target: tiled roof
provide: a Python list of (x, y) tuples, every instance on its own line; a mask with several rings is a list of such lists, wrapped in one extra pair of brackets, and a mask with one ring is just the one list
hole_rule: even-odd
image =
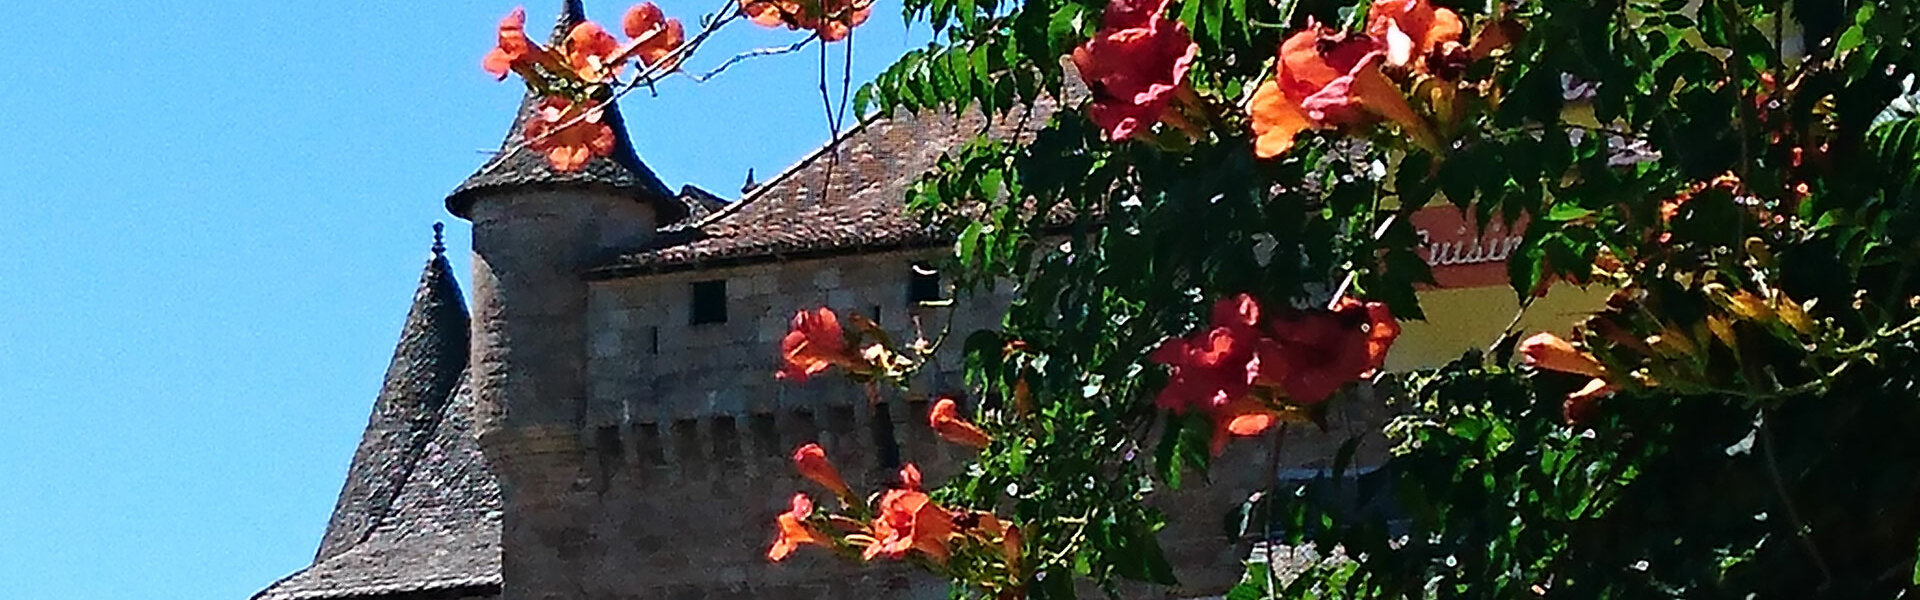
[[(609, 156), (592, 158), (580, 171), (564, 172), (554, 170), (540, 153), (520, 146), (521, 133), (525, 123), (536, 111), (542, 98), (530, 91), (524, 98), (502, 143), (501, 151), (457, 187), (446, 199), (447, 209), (454, 215), (467, 218), (474, 199), (485, 194), (529, 187), (572, 186), (600, 187), (615, 190), (656, 206), (664, 223), (685, 217), (684, 208), (656, 175), (642, 163), (635, 150), (617, 103), (607, 103), (604, 120), (615, 133), (615, 148)], [(586, 20), (579, 0), (565, 0), (551, 39), (555, 44), (564, 39), (573, 26)]]
[(376, 524), (366, 539), (279, 581), (254, 596), (254, 600), (302, 600), (326, 598), (368, 598), (433, 593), (434, 597), (497, 598), (501, 577), (501, 494), (474, 437), (474, 399), (465, 381), (445, 407), (444, 413), (394, 504), (394, 509)]
[(320, 562), (360, 542), (390, 509), (429, 439), (465, 368), (468, 354), (469, 316), (440, 238), (441, 225), (437, 224), (433, 252), (424, 269), (380, 391), (319, 548), (315, 560)]
[(948, 239), (905, 213), (905, 190), (914, 180), (936, 166), (939, 157), (985, 131), (997, 137), (1012, 136), (1023, 121), (1033, 129), (1044, 123), (1052, 108), (1041, 105), (1028, 120), (1017, 112), (988, 121), (978, 111), (960, 115), (905, 115), (867, 120), (768, 182), (750, 191), (746, 197), (702, 220), (664, 231), (649, 246), (619, 255), (590, 270), (590, 277), (609, 278), (649, 272), (670, 271), (823, 253), (874, 251), (945, 243)]

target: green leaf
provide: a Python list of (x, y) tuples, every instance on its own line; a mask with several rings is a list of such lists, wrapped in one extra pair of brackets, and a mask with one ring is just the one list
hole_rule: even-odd
[(1190, 467), (1200, 472), (1204, 478), (1210, 459), (1209, 444), (1213, 425), (1202, 415), (1194, 411), (1185, 415), (1167, 414), (1166, 427), (1155, 450), (1155, 464), (1161, 478), (1172, 488), (1178, 489), (1182, 483), (1183, 471)]
[(1866, 40), (1866, 33), (1864, 27), (1873, 20), (1875, 9), (1875, 2), (1865, 2), (1857, 12), (1853, 24), (1841, 34), (1835, 45), (1835, 53), (1843, 55), (1861, 46)]
[(1225, 600), (1262, 600), (1269, 597), (1268, 587), (1269, 573), (1269, 566), (1263, 563), (1249, 563), (1245, 574), (1240, 582), (1226, 594)]
[(1147, 527), (1128, 527), (1115, 523), (1108, 531), (1116, 536), (1111, 540), (1118, 545), (1114, 548), (1116, 573), (1125, 578), (1156, 584), (1172, 585), (1178, 582), (1172, 568), (1158, 542), (1154, 531)]
[(1585, 208), (1571, 202), (1559, 202), (1550, 207), (1544, 218), (1549, 221), (1558, 222), (1564, 222), (1582, 219), (1597, 214), (1593, 210)]
[(1702, 39), (1711, 46), (1720, 47), (1727, 47), (1731, 46), (1728, 30), (1730, 24), (1730, 18), (1723, 10), (1718, 0), (1706, 0), (1699, 10), (1699, 23)]
[(1866, 147), (1888, 178), (1888, 186), (1898, 192), (1920, 189), (1920, 116), (1903, 120), (1887, 122), (1868, 131)]
[(1916, 560), (1911, 580), (1914, 585), (1920, 585), (1920, 560)]

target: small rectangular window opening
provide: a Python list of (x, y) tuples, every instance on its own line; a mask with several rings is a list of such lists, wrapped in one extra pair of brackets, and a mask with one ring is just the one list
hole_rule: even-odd
[(648, 354), (659, 354), (659, 327), (647, 327), (647, 349)]
[(915, 304), (938, 302), (944, 300), (941, 278), (939, 272), (927, 263), (914, 263), (912, 267), (908, 287), (908, 298), (910, 303)]
[(724, 323), (727, 319), (727, 303), (726, 280), (692, 282), (692, 304), (690, 314), (690, 323), (694, 325)]

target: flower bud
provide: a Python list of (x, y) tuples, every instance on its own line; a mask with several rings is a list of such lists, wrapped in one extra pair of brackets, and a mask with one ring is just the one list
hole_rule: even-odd
[(826, 488), (842, 499), (851, 502), (853, 498), (853, 494), (837, 470), (827, 458), (822, 448), (816, 443), (809, 443), (797, 449), (792, 459), (796, 468), (802, 476)]
[(1522, 341), (1518, 348), (1526, 364), (1547, 370), (1583, 374), (1599, 378), (1605, 374), (1603, 366), (1591, 356), (1577, 350), (1567, 341), (1549, 333), (1541, 333)]

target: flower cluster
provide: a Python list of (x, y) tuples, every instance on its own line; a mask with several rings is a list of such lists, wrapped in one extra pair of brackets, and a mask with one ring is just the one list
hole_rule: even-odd
[(1296, 409), (1322, 403), (1346, 383), (1364, 378), (1381, 368), (1400, 327), (1382, 303), (1343, 298), (1330, 310), (1283, 310), (1278, 316), (1263, 318), (1261, 306), (1247, 293), (1220, 300), (1213, 308), (1209, 326), (1186, 337), (1167, 340), (1149, 358), (1170, 367), (1171, 380), (1156, 398), (1157, 406), (1174, 412), (1201, 411), (1214, 422), (1213, 450), (1219, 454), (1229, 437), (1259, 434), (1281, 420), (1300, 418)]
[[(1465, 22), (1452, 10), (1432, 6), (1428, 0), (1381, 0), (1372, 5), (1363, 31), (1345, 31), (1314, 23), (1284, 39), (1269, 77), (1260, 83), (1246, 106), (1258, 157), (1272, 158), (1288, 151), (1297, 135), (1310, 130), (1355, 128), (1381, 120), (1393, 121), (1416, 145), (1437, 152), (1441, 143), (1435, 122), (1448, 126), (1458, 119), (1454, 90), (1469, 64), (1507, 46), (1518, 33), (1516, 24), (1505, 20), (1487, 23), (1468, 46)], [(1190, 115), (1210, 121), (1211, 109), (1188, 87), (1187, 76), (1199, 49), (1183, 24), (1166, 16), (1171, 0), (1110, 0), (1096, 35), (1073, 51), (1070, 58), (1093, 96), (1087, 115), (1113, 142), (1134, 138), (1162, 121), (1193, 134), (1200, 134)], [(1409, 89), (1422, 89), (1424, 116), (1408, 100)], [(1422, 86), (1437, 80), (1445, 85)]]
[[(1521, 342), (1516, 349), (1525, 364), (1542, 370), (1573, 374), (1588, 378), (1586, 383), (1563, 401), (1563, 419), (1572, 424), (1590, 423), (1600, 414), (1600, 401), (1620, 390), (1658, 388), (1680, 393), (1723, 393), (1732, 388), (1725, 379), (1741, 373), (1742, 350), (1756, 347), (1756, 340), (1769, 337), (1794, 346), (1803, 346), (1833, 332), (1806, 311), (1813, 303), (1803, 306), (1777, 287), (1762, 285), (1758, 291), (1735, 288), (1716, 280), (1680, 294), (1704, 296), (1696, 321), (1688, 322), (1652, 311), (1623, 309), (1631, 303), (1654, 305), (1677, 301), (1629, 284), (1619, 289), (1609, 302), (1609, 308), (1587, 318), (1575, 330), (1572, 342), (1550, 333), (1539, 333)], [(1746, 244), (1750, 263), (1770, 261), (1770, 252), (1758, 238), (1749, 238)], [(1730, 357), (1733, 364), (1715, 364)]]
[(1093, 38), (1073, 51), (1072, 61), (1091, 91), (1094, 103), (1087, 114), (1112, 141), (1127, 139), (1163, 120), (1179, 118), (1173, 107), (1176, 96), (1187, 92), (1185, 79), (1197, 49), (1185, 26), (1164, 16), (1170, 0), (1112, 0), (1102, 17), (1102, 26)]
[(823, 42), (835, 42), (847, 38), (853, 28), (862, 24), (869, 18), (873, 4), (872, 0), (740, 0), (740, 9), (753, 23), (766, 27), (785, 27), (790, 30), (813, 30)]
[(609, 155), (615, 144), (614, 132), (604, 120), (605, 114), (600, 101), (588, 100), (577, 103), (569, 98), (555, 96), (545, 98), (525, 124), (523, 134), (530, 149), (543, 153), (552, 167), (561, 171), (575, 171), (583, 167), (592, 157)]
[(988, 586), (1008, 597), (1019, 588), (1023, 540), (1019, 527), (987, 512), (950, 508), (935, 502), (923, 488), (922, 476), (915, 465), (905, 464), (887, 490), (865, 500), (856, 497), (818, 444), (807, 444), (796, 451), (793, 462), (802, 475), (840, 498), (844, 512), (820, 511), (804, 493), (794, 495), (789, 510), (776, 516), (776, 538), (766, 556), (778, 563), (802, 545), (821, 546), (864, 561), (879, 559), (917, 559), (940, 569), (964, 563), (969, 572), (991, 571), (998, 575), (985, 578)]
[(852, 331), (843, 328), (836, 313), (824, 306), (811, 311), (801, 310), (793, 317), (789, 333), (784, 336), (781, 343), (782, 365), (775, 375), (778, 379), (803, 382), (833, 367), (840, 367), (856, 380), (899, 379), (919, 362), (891, 346), (890, 337), (871, 320), (859, 315), (851, 315)]
[[(1507, 22), (1493, 22), (1482, 30), (1471, 49), (1464, 44), (1465, 24), (1453, 10), (1432, 7), (1427, 0), (1389, 0), (1373, 4), (1363, 33), (1346, 32), (1315, 24), (1288, 37), (1281, 45), (1273, 75), (1257, 89), (1249, 110), (1256, 139), (1256, 155), (1267, 159), (1288, 151), (1299, 132), (1362, 125), (1381, 118), (1394, 122), (1417, 146), (1438, 151), (1440, 143), (1434, 126), (1408, 103), (1401, 83), (1415, 85), (1431, 79), (1458, 80), (1469, 61), (1486, 56), (1510, 42), (1513, 27)], [(1453, 109), (1451, 88), (1435, 85), (1427, 111), (1446, 121)]]
[(604, 121), (604, 103), (612, 100), (611, 87), (628, 65), (636, 61), (644, 67), (641, 78), (675, 71), (684, 52), (685, 32), (679, 20), (667, 18), (655, 4), (648, 2), (631, 7), (622, 20), (623, 31), (631, 40), (623, 44), (598, 24), (587, 20), (574, 26), (556, 47), (545, 47), (526, 36), (524, 9), (517, 8), (499, 22), (497, 44), (483, 59), (482, 68), (503, 81), (509, 72), (520, 75), (530, 90), (544, 96), (536, 114), (526, 122), (522, 135), (529, 148), (544, 153), (553, 169), (569, 173), (583, 168), (592, 157), (609, 155), (614, 147), (612, 130)]

